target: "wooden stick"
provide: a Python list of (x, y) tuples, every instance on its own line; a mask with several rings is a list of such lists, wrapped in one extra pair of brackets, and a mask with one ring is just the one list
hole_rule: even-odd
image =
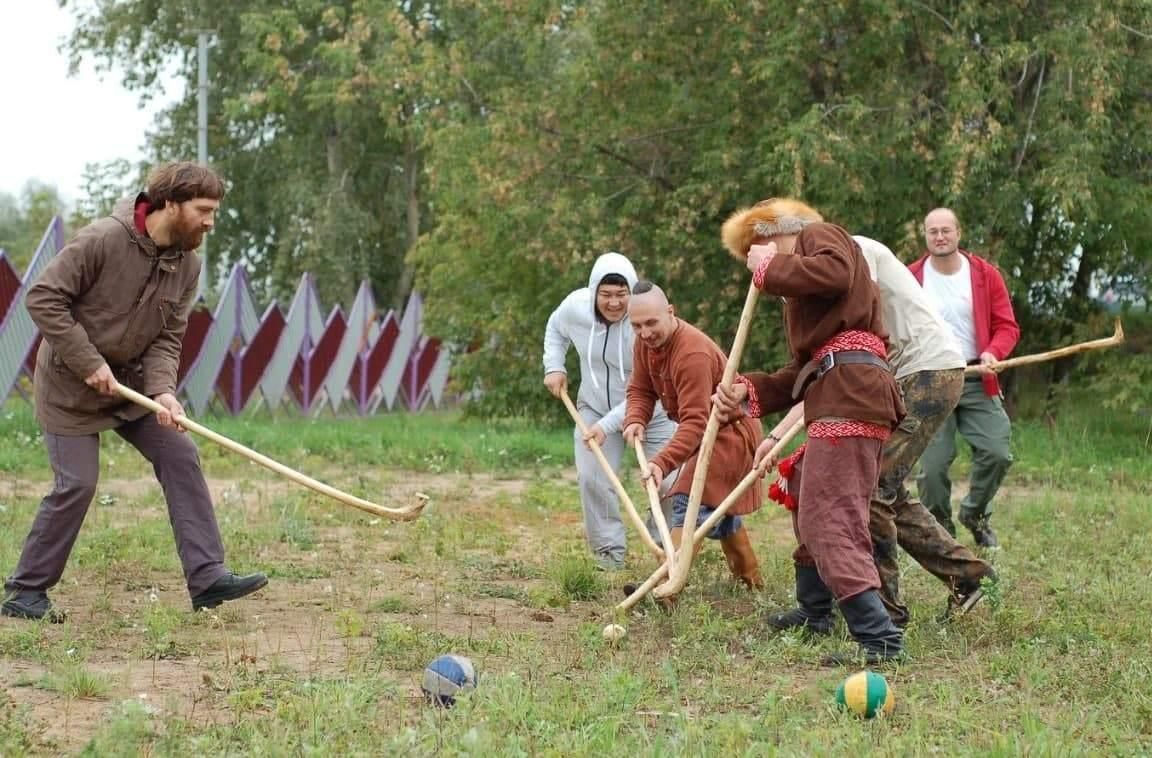
[(589, 430), (567, 393), (563, 392), (560, 396), (574, 421), (615, 490), (628, 515), (639, 532), (642, 540), (649, 549), (660, 560), (664, 560), (666, 554), (653, 540), (646, 525), (640, 517), (632, 501), (597, 442), (588, 438)]
[[(182, 415), (177, 415), (173, 418), (181, 427), (194, 432), (279, 474), (308, 488), (368, 513), (388, 519), (402, 521), (414, 520), (419, 516), (429, 500), (428, 496), (422, 493), (415, 493), (416, 502), (403, 508), (391, 508), (379, 505), (344, 492), (314, 479), (261, 454)], [(118, 384), (116, 390), (124, 398), (158, 413), (166, 409), (154, 400), (123, 385)]]
[[(720, 425), (718, 410), (713, 405), (699, 450), (685, 515), (684, 528), (691, 529), (696, 523), (707, 478), (707, 472)], [(749, 286), (732, 348), (727, 360), (721, 383), (724, 387), (730, 387), (734, 381), (748, 335), (759, 292), (754, 283)], [(692, 545), (684, 544), (678, 551), (674, 568), (667, 583), (655, 589), (656, 597), (665, 597), (680, 592), (685, 584), (693, 557)]]
[[(773, 446), (771, 453), (762, 460), (761, 465), (754, 468), (743, 478), (725, 499), (694, 532), (690, 541), (683, 541), (681, 552), (685, 546), (692, 550), (705, 539), (715, 526), (726, 514), (733, 504), (741, 498), (747, 489), (766, 474), (765, 461), (777, 457), (806, 424), (801, 420), (788, 430), (777, 444)], [(653, 590), (664, 576), (668, 575), (668, 568), (666, 564), (661, 564), (654, 573), (627, 598), (616, 606), (616, 610), (626, 612), (636, 605), (643, 597)], [(678, 550), (677, 557), (681, 556)]]
[(657, 486), (651, 478), (647, 478), (649, 467), (643, 441), (637, 438), (633, 441), (639, 467), (645, 477), (644, 482), (649, 501), (649, 508), (665, 549), (666, 562), (670, 572), (674, 567), (675, 555), (676, 551), (673, 547), (671, 535), (661, 504), (660, 494)]
[[(1125, 337), (1121, 323), (1118, 318), (1115, 322), (1114, 334), (1109, 337), (1080, 343), (1041, 353), (1017, 357), (995, 362), (989, 366), (994, 372), (999, 372), (1008, 368), (1049, 361), (1091, 350), (1117, 346), (1124, 343)], [(980, 373), (981, 366), (968, 366), (964, 372), (968, 374)]]

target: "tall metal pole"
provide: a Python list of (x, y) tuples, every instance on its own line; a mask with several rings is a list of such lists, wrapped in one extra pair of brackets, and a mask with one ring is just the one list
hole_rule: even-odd
[[(198, 34), (198, 118), (197, 161), (203, 165), (207, 165), (209, 160), (208, 149), (208, 47), (209, 31), (201, 30)], [(208, 295), (209, 283), (209, 260), (207, 248), (207, 237), (202, 242), (199, 251), (201, 259), (201, 267), (199, 283), (199, 293), (202, 297)]]

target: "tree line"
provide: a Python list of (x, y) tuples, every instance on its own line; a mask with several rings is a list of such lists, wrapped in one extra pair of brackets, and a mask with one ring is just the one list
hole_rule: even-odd
[[(240, 0), (232, 3), (132, 0), (95, 4), (64, 0), (79, 22), (66, 47), (75, 61), (88, 56), (126, 71), (126, 85), (146, 94), (173, 61), (188, 84), (186, 97), (164, 113), (148, 143), (155, 159), (195, 156), (196, 29), (212, 29), (210, 153), (232, 185), (211, 251), (223, 263), (243, 262), (271, 295), (289, 290), (303, 270), (315, 272), (329, 301), (346, 299), (366, 277), (382, 303), (398, 305), (415, 286), (427, 296), (428, 329), (461, 349), (454, 374), (476, 413), (548, 415), (558, 411), (539, 385), (542, 329), (549, 312), (569, 290), (582, 284), (596, 255), (616, 249), (669, 290), (681, 314), (728, 346), (738, 319), (748, 275), (718, 244), (719, 224), (735, 209), (769, 196), (800, 196), (851, 231), (881, 239), (908, 261), (921, 250), (920, 221), (932, 206), (952, 206), (964, 224), (964, 246), (993, 260), (1004, 271), (1023, 330), (1022, 353), (1097, 335), (1108, 328), (1095, 296), (1108, 286), (1138, 301), (1146, 295), (1152, 223), (1149, 213), (1152, 6), (1142, 0), (956, 2), (952, 0), (700, 0), (694, 3), (584, 0)], [(776, 366), (784, 352), (775, 305), (763, 302), (745, 365)], [(1045, 379), (1059, 383), (1068, 365), (1056, 364)]]

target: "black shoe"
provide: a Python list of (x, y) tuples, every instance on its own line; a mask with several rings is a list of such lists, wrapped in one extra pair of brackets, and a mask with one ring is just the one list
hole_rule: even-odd
[(989, 550), (996, 550), (1000, 548), (998, 541), (995, 534), (989, 525), (987, 516), (981, 517), (967, 516), (962, 513), (960, 517), (961, 523), (970, 530), (977, 546)]
[(192, 606), (194, 611), (207, 608), (215, 608), (224, 602), (242, 598), (266, 586), (268, 582), (267, 577), (261, 573), (239, 576), (232, 573), (228, 573), (219, 579), (203, 592), (192, 597)]
[(53, 607), (46, 592), (27, 590), (17, 590), (8, 596), (0, 607), (0, 615), (16, 618), (35, 620), (46, 620), (51, 623), (59, 624), (64, 622), (67, 614)]
[(986, 596), (985, 585), (994, 585), (999, 581), (998, 576), (990, 566), (987, 572), (980, 580), (959, 584), (953, 594), (949, 596), (947, 607), (939, 620), (945, 622), (958, 615), (963, 615), (970, 611), (976, 604)]

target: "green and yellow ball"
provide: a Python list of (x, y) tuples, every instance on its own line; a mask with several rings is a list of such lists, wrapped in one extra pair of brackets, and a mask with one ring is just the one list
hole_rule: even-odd
[(895, 707), (895, 699), (893, 691), (882, 675), (871, 671), (861, 671), (847, 677), (836, 689), (836, 700), (839, 705), (855, 715), (865, 718), (890, 715)]

